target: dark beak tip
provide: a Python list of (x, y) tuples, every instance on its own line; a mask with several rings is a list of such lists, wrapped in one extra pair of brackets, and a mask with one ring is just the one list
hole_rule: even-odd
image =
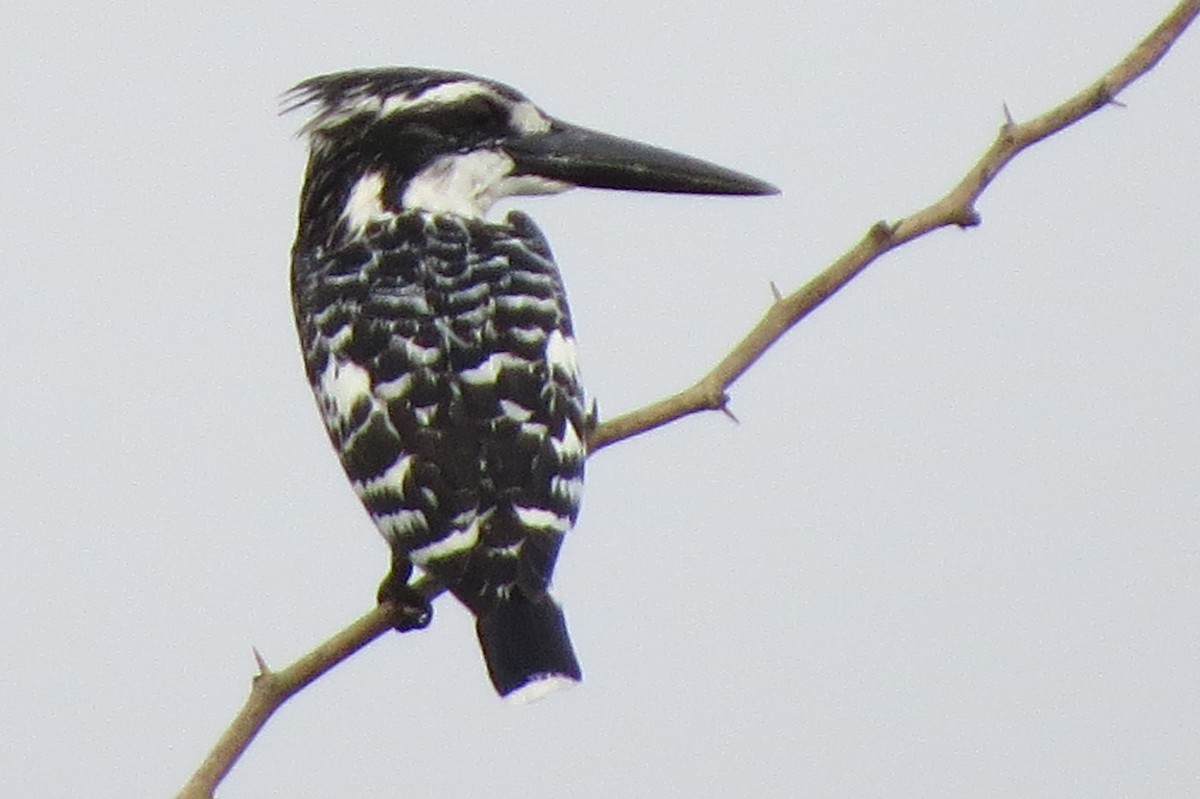
[(745, 196), (770, 196), (781, 195), (782, 191), (773, 184), (744, 173), (737, 173), (736, 179), (731, 182), (724, 193)]
[(772, 184), (762, 181), (758, 181), (754, 191), (750, 194), (760, 196), (773, 196), (782, 195), (782, 190)]

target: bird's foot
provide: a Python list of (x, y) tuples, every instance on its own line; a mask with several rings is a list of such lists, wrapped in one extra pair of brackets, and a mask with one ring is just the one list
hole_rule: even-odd
[(407, 584), (407, 574), (398, 574), (394, 569), (384, 579), (377, 592), (377, 600), (380, 605), (388, 605), (392, 606), (391, 619), (393, 627), (400, 632), (406, 632), (427, 627), (432, 619), (432, 608), (428, 598)]

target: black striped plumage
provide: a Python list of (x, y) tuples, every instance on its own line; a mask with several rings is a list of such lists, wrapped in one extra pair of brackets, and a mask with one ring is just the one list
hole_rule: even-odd
[[(333, 75), (308, 81), (296, 89), (299, 102), (316, 106), (308, 127), (312, 146), (292, 264), (293, 304), (307, 371), (332, 443), (359, 497), (391, 547), (393, 568), (379, 595), (405, 604), (424, 601), (405, 587), (415, 564), (437, 579), (473, 612), (490, 677), (502, 696), (545, 678), (581, 678), (561, 611), (547, 592), (558, 551), (579, 510), (585, 453), (585, 399), (575, 364), (570, 316), (561, 280), (545, 240), (529, 218), (514, 211), (501, 223), (483, 219), (488, 202), (469, 195), (478, 183), (502, 181), (493, 168), (499, 157), (483, 148), (460, 164), (455, 159), (522, 127), (547, 125), (543, 117), (514, 90), (459, 74), (413, 70), (378, 70)], [(467, 177), (465, 194), (443, 180), (460, 167)], [(406, 193), (412, 186), (425, 193), (406, 208)], [(440, 89), (444, 100), (424, 102)]]
[(772, 193), (773, 187), (745, 175), (681, 155), (589, 130), (549, 117), (513, 88), (467, 74), (408, 68), (350, 71), (311, 79), (292, 90), (293, 108), (310, 107), (310, 152), (292, 261), (293, 300), (307, 371), (333, 445), (360, 498), (393, 550), (393, 568), (379, 595), (417, 608), (409, 627), (427, 622), (425, 602), (408, 584), (414, 564), (436, 578), (473, 612), (489, 675), (500, 694), (581, 679), (562, 613), (548, 592), (557, 553), (579, 510), (586, 445), (585, 403), (575, 358), (570, 316), (560, 276), (545, 240), (529, 218), (514, 211), (502, 222), (486, 221), (490, 205), (504, 196), (560, 192), (578, 185), (646, 191), (734, 194)]
[[(297, 254), (293, 266), (293, 296), (308, 376), (318, 397), (332, 442), (361, 499), (399, 557), (412, 556), (478, 615), (492, 609), (498, 596), (517, 587), (529, 598), (544, 595), (562, 537), (576, 519), (583, 473), (584, 397), (576, 372), (546, 358), (551, 336), (569, 342), (573, 333), (564, 291), (547, 244), (529, 218), (514, 211), (503, 224), (411, 210), (343, 246)], [(331, 369), (363, 368), (370, 387), (345, 408), (331, 396)], [(425, 561), (421, 551), (479, 522), (476, 545)], [(403, 480), (378, 481), (389, 469), (406, 458)], [(529, 511), (546, 511), (558, 520), (555, 524), (529, 524), (517, 516), (550, 517)]]

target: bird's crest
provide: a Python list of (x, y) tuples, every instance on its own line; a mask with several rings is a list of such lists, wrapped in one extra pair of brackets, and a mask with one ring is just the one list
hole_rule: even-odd
[(360, 116), (370, 119), (381, 119), (415, 109), (428, 110), (472, 102), (490, 102), (508, 114), (515, 133), (531, 133), (545, 131), (551, 125), (546, 116), (520, 92), (504, 84), (461, 72), (405, 67), (394, 67), (366, 70), (352, 70), (314, 77), (301, 82), (284, 94), (282, 114), (312, 106), (313, 114), (300, 130), (301, 136), (334, 129), (348, 120)]

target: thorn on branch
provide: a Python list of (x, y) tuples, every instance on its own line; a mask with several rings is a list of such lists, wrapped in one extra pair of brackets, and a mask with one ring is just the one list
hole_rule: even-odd
[(996, 145), (1006, 149), (1014, 147), (1016, 143), (1018, 131), (1020, 130), (1020, 124), (1016, 122), (1007, 104), (1005, 102), (1003, 109), (1005, 120), (1000, 127), (997, 137)]
[(599, 425), (600, 420), (597, 401), (594, 396), (591, 400), (590, 406), (585, 419), (585, 427), (588, 434), (594, 432)]
[(253, 654), (258, 670), (258, 674), (254, 676), (257, 678), (261, 677), (265, 677), (273, 674), (260, 651), (256, 647), (252, 647)]
[(776, 283), (772, 280), (770, 283), (770, 288), (775, 302), (779, 302), (783, 300), (783, 296)]
[(1101, 81), (1098, 85), (1097, 90), (1097, 94), (1099, 102), (1099, 106), (1109, 105), (1124, 109), (1128, 106), (1118, 99), (1105, 81)]
[(740, 424), (740, 420), (736, 417), (729, 407), (730, 397), (725, 393), (721, 398), (719, 409), (726, 417), (736, 424)]

